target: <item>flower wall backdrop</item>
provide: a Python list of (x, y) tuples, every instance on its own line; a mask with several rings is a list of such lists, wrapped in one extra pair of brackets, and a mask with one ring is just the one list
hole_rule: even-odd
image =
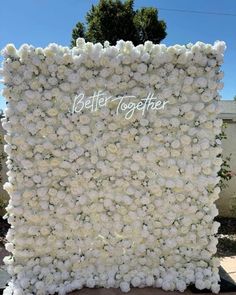
[[(185, 290), (186, 286), (193, 283), (198, 289), (208, 288), (215, 292), (219, 291), (218, 259), (213, 257), (216, 251), (218, 223), (213, 221), (218, 212), (214, 203), (219, 193), (217, 172), (220, 168), (220, 142), (215, 139), (220, 132), (222, 121), (216, 118), (220, 110), (218, 106), (221, 73), (219, 68), (223, 61), (224, 43), (220, 42), (210, 45), (199, 42), (183, 46), (177, 45), (170, 47), (149, 42), (135, 47), (129, 42), (119, 41), (116, 46), (86, 43), (83, 39), (78, 39), (77, 47), (71, 49), (54, 44), (42, 49), (24, 44), (18, 51), (12, 44), (3, 49), (4, 61), (2, 71), (5, 87), (3, 93), (8, 103), (2, 125), (7, 132), (5, 149), (7, 153), (8, 181), (4, 186), (10, 196), (7, 216), (12, 228), (8, 231), (6, 249), (13, 254), (4, 260), (13, 279), (3, 293), (19, 295), (64, 293), (84, 287), (120, 287), (125, 293), (132, 287), (154, 286), (169, 290)], [(96, 93), (105, 91), (106, 95), (96, 100)], [(145, 100), (149, 94), (154, 93), (157, 99)], [(133, 96), (130, 98), (114, 99), (123, 95)]]

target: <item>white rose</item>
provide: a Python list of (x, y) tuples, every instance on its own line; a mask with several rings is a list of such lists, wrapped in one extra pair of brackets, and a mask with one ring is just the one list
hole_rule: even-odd
[(139, 287), (141, 283), (141, 281), (139, 277), (137, 276), (135, 277), (131, 280), (131, 285), (132, 283), (133, 287)]
[(189, 145), (191, 142), (191, 138), (189, 136), (185, 135), (183, 135), (180, 139), (180, 140), (183, 145)]
[(180, 121), (176, 118), (171, 118), (170, 120), (170, 124), (174, 127), (178, 127), (180, 125)]
[(126, 293), (130, 291), (130, 286), (128, 282), (121, 282), (120, 284), (120, 288), (122, 292)]
[(147, 136), (143, 136), (140, 140), (140, 142), (139, 143), (142, 148), (146, 148), (150, 145), (150, 141), (151, 142), (149, 137)]
[(21, 101), (17, 103), (16, 107), (19, 112), (25, 112), (27, 110), (27, 106), (28, 106), (26, 102), (25, 101)]
[(171, 147), (175, 149), (179, 148), (180, 147), (180, 143), (179, 140), (175, 140), (171, 143)]
[(201, 100), (204, 102), (208, 102), (212, 100), (213, 100), (213, 93), (209, 92), (211, 91), (205, 90), (201, 95)]
[(195, 115), (196, 114), (192, 111), (188, 111), (190, 112), (187, 112), (184, 116), (185, 119), (189, 121), (192, 121), (194, 119)]

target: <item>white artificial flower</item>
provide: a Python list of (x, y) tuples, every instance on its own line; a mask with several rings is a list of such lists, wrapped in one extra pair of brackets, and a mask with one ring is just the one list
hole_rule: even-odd
[(171, 143), (171, 147), (175, 149), (179, 148), (180, 147), (180, 143), (179, 140), (175, 140)]
[(189, 145), (191, 142), (191, 137), (186, 135), (183, 135), (180, 139), (181, 143), (184, 145)]
[(196, 114), (192, 111), (188, 111), (190, 112), (187, 112), (184, 116), (185, 119), (189, 121), (192, 121), (194, 119), (195, 115)]
[(147, 70), (147, 65), (143, 63), (139, 63), (141, 64), (138, 64), (137, 69), (138, 72), (142, 74), (145, 74)]
[(27, 103), (23, 101), (22, 101), (18, 102), (18, 103), (16, 107), (19, 112), (25, 112), (27, 108)]
[(149, 137), (147, 136), (143, 136), (140, 140), (140, 142), (139, 143), (142, 148), (147, 148), (150, 144), (151, 142)]
[(180, 122), (178, 118), (171, 118), (170, 120), (170, 124), (174, 127), (178, 127), (180, 124)]

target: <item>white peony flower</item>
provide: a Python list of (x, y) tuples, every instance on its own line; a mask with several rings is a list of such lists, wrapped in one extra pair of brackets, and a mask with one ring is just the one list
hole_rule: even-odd
[(149, 137), (147, 136), (143, 136), (140, 140), (140, 142), (139, 143), (142, 148), (147, 148), (150, 144), (151, 142)]
[(120, 284), (120, 288), (122, 292), (126, 293), (130, 291), (130, 284), (126, 282), (121, 282)]
[(27, 109), (27, 103), (23, 101), (22, 101), (18, 102), (18, 103), (16, 107), (19, 112), (25, 112)]
[(143, 63), (139, 63), (141, 64), (138, 64), (137, 69), (138, 72), (142, 74), (145, 74), (147, 70), (147, 65)]
[(171, 147), (175, 149), (179, 148), (180, 147), (180, 143), (179, 140), (175, 140), (171, 143)]

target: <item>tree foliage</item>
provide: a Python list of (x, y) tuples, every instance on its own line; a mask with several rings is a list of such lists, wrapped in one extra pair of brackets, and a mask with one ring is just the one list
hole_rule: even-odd
[(123, 2), (120, 0), (100, 0), (98, 4), (91, 7), (86, 16), (86, 25), (80, 22), (78, 22), (72, 32), (71, 48), (76, 45), (76, 39), (80, 37), (85, 38), (86, 41), (95, 43), (97, 42), (104, 43), (104, 41), (109, 41), (111, 45), (115, 45), (117, 41), (122, 39), (132, 41), (136, 45), (143, 43), (148, 40), (149, 40), (156, 44), (161, 42), (166, 36), (166, 26), (165, 22), (158, 19), (158, 12), (157, 8), (151, 7), (147, 7), (136, 10), (133, 9), (134, 0), (127, 0)]
[[(227, 181), (229, 181), (235, 174), (231, 169), (231, 164), (230, 166), (231, 160), (231, 154), (227, 156), (224, 159), (222, 154), (220, 154), (217, 156), (222, 158), (222, 162), (220, 170), (218, 172), (218, 176), (220, 177), (219, 186), (222, 189), (226, 188), (228, 186)], [(227, 135), (225, 131), (227, 127), (227, 125), (225, 122), (222, 127), (222, 130), (220, 134), (216, 136), (216, 139), (223, 140), (223, 139), (226, 140), (227, 139)]]

